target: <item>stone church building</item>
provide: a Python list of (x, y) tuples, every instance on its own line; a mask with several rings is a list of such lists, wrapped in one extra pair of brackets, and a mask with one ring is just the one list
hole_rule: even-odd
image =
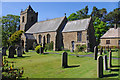
[(109, 46), (111, 48), (115, 47), (120, 48), (120, 28), (115, 25), (114, 28), (110, 28), (100, 39), (101, 43), (100, 42), (100, 46), (104, 47), (108, 47)]
[(20, 16), (20, 30), (26, 31), (25, 32), (22, 36), (22, 46), (23, 44), (24, 48), (29, 49), (33, 46), (33, 42), (36, 42), (38, 44), (42, 44), (43, 46), (48, 43), (53, 42), (53, 49), (56, 50), (61, 50), (61, 48), (63, 48), (67, 50), (74, 50), (76, 49), (76, 45), (79, 44), (83, 45), (83, 44), (87, 46), (87, 51), (93, 51), (94, 47), (96, 43), (96, 40), (94, 34), (94, 28), (92, 23), (92, 19), (90, 18), (83, 19), (79, 20), (72, 21), (68, 21), (66, 16), (58, 18), (48, 20), (37, 22), (38, 16), (38, 12), (36, 12), (32, 9), (30, 5), (29, 5), (27, 9), (25, 11), (21, 11)]

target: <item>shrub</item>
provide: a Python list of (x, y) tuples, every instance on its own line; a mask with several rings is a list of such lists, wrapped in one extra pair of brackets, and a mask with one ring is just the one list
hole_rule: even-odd
[(39, 49), (43, 46), (39, 45), (37, 46), (36, 46), (35, 50), (38, 54), (39, 53)]
[(82, 45), (78, 44), (80, 45), (76, 45), (76, 50), (77, 52), (84, 51), (85, 51), (86, 47), (86, 45)]
[(8, 41), (11, 43), (9, 44), (12, 44), (19, 43), (21, 39), (21, 36), (24, 31), (20, 30), (18, 31), (16, 31), (16, 32), (12, 34)]
[(49, 50), (53, 50), (53, 41), (52, 41), (49, 43), (45, 44), (45, 49)]
[[(8, 62), (10, 61), (6, 60), (5, 56), (2, 60), (2, 79), (5, 80), (16, 80), (20, 78), (21, 76), (22, 78), (22, 76), (24, 72), (23, 66), (21, 69), (15, 68), (13, 63), (15, 62)], [(11, 63), (11, 65), (9, 64)]]
[(99, 45), (98, 48), (99, 49), (102, 47)]

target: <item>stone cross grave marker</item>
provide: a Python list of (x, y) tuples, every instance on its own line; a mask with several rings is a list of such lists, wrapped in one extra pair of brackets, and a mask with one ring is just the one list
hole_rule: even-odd
[(67, 60), (68, 53), (66, 52), (65, 51), (62, 55), (62, 67), (64, 68), (68, 67)]
[(4, 56), (8, 55), (6, 53), (6, 47), (2, 47), (2, 55)]
[(9, 49), (9, 54), (8, 58), (14, 58), (15, 51), (15, 47), (14, 46), (10, 46)]
[(103, 76), (103, 57), (102, 56), (98, 56), (97, 61), (97, 76), (98, 78), (102, 78)]
[(94, 59), (97, 60), (98, 49), (96, 45), (94, 48)]
[(104, 55), (103, 59), (104, 57), (104, 70), (108, 70), (107, 58), (107, 55)]

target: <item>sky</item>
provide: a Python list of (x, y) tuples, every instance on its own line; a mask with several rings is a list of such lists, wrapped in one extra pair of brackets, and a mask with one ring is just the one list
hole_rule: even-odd
[(118, 2), (2, 2), (2, 16), (6, 16), (8, 14), (19, 15), (20, 17), (20, 13), (21, 9), (25, 10), (30, 4), (31, 6), (35, 12), (38, 12), (38, 21), (42, 21), (47, 19), (51, 19), (61, 17), (65, 16), (64, 15), (65, 12), (67, 17), (72, 13), (77, 13), (75, 12), (81, 9), (85, 8), (85, 6), (88, 6), (89, 10), (89, 14), (88, 12), (89, 15), (92, 11), (93, 6), (95, 6), (99, 9), (106, 8), (107, 10), (107, 12), (113, 11), (116, 8), (118, 8)]

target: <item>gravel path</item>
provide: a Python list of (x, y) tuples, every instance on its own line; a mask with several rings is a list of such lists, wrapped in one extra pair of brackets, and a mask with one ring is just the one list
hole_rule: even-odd
[[(80, 57), (94, 57), (94, 52), (93, 54), (83, 55), (77, 55)], [(45, 53), (54, 54), (60, 54), (62, 53), (57, 53), (47, 52)], [(74, 54), (70, 54), (68, 55), (77, 56)], [(114, 59), (120, 59), (120, 58), (111, 58)], [(107, 58), (108, 58), (108, 57), (107, 56)]]

